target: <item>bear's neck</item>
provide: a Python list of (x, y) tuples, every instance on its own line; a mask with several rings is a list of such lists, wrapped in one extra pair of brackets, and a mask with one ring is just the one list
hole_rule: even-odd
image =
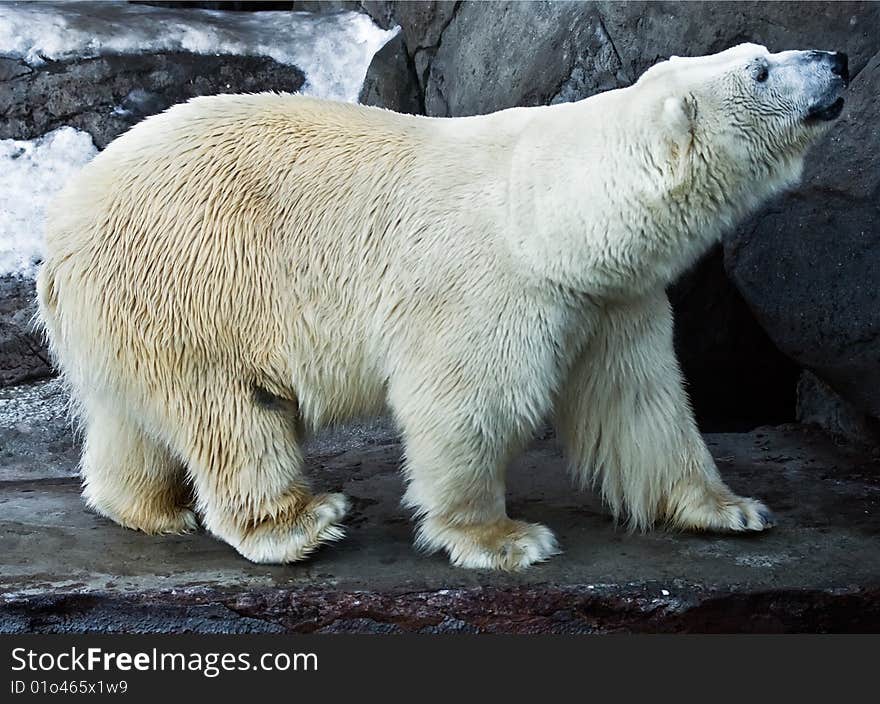
[(516, 260), (527, 274), (602, 299), (636, 298), (671, 284), (719, 239), (724, 230), (731, 228), (764, 200), (773, 187), (760, 194), (743, 188), (733, 168), (726, 179), (720, 180), (712, 165), (716, 156), (707, 150), (695, 152), (686, 178), (656, 161), (656, 135), (636, 111), (627, 112), (618, 90), (583, 101), (541, 110), (511, 146), (507, 241)]

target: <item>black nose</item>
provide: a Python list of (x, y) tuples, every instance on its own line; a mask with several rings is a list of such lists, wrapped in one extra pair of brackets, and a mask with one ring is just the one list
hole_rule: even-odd
[(831, 65), (831, 72), (841, 77), (845, 83), (849, 83), (848, 59), (847, 54), (842, 52), (836, 52), (832, 54), (829, 54)]

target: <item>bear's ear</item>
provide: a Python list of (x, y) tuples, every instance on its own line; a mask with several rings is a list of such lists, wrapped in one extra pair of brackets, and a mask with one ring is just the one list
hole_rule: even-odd
[(690, 154), (693, 146), (697, 115), (697, 106), (696, 101), (692, 95), (674, 96), (665, 98), (662, 108), (662, 120), (664, 136), (665, 160), (674, 174), (680, 179), (685, 177)]

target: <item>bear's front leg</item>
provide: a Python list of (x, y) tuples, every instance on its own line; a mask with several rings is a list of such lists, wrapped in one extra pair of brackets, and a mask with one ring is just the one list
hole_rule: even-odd
[(738, 496), (722, 482), (715, 464), (696, 426), (673, 347), (673, 321), (671, 308), (664, 292), (640, 300), (607, 306), (597, 324), (596, 334), (580, 355), (562, 389), (556, 412), (557, 426), (565, 444), (574, 473), (583, 486), (596, 485), (616, 518), (625, 514), (631, 527), (645, 529), (660, 521), (681, 529), (729, 531), (760, 531), (772, 525), (771, 512), (759, 501)]
[(415, 545), (429, 552), (446, 550), (453, 565), (464, 567), (516, 571), (545, 560), (559, 552), (554, 534), (543, 525), (514, 520), (507, 516), (505, 502), (505, 469), (513, 454), (522, 448), (529, 431), (480, 402), (480, 385), (474, 382), (441, 388), (427, 383), (425, 379), (449, 380), (455, 376), (453, 370), (433, 369), (420, 373), (421, 382), (399, 380), (390, 390), (389, 401), (403, 432), (406, 459), (405, 472), (409, 484), (403, 503), (413, 509), (419, 523)]

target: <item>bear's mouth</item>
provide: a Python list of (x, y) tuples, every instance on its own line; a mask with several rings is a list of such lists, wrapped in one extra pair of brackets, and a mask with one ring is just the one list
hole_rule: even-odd
[(844, 104), (844, 98), (840, 97), (833, 102), (827, 105), (816, 105), (810, 108), (807, 114), (807, 120), (821, 122), (833, 120), (837, 118), (841, 114)]

